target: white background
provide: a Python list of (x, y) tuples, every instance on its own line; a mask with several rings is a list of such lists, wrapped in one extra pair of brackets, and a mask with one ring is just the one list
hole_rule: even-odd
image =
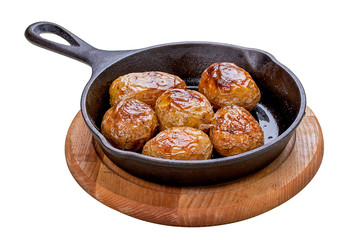
[[(359, 70), (360, 40), (359, 33), (360, 13), (355, 1), (211, 1), (92, 1), (34, 1), (6, 1), (1, 3), (1, 85), (0, 89), (1, 119), (1, 156), (0, 239), (119, 239), (127, 236), (131, 239), (229, 239), (317, 239), (329, 237), (345, 239), (359, 239), (359, 179), (360, 158), (359, 153)], [(51, 21), (63, 26), (97, 48), (111, 50), (134, 49), (162, 43), (194, 40), (221, 42), (262, 49), (271, 53), (297, 75), (306, 90), (308, 103), (318, 118), (322, 127), (325, 141), (325, 152), (322, 165), (314, 178), (304, 190), (282, 205), (262, 215), (240, 222), (220, 226), (201, 228), (170, 227), (146, 222), (127, 216), (103, 205), (89, 195), (75, 182), (66, 165), (64, 151), (65, 138), (69, 125), (80, 108), (80, 95), (91, 74), (91, 68), (81, 63), (30, 44), (23, 35), (27, 26), (38, 21)]]

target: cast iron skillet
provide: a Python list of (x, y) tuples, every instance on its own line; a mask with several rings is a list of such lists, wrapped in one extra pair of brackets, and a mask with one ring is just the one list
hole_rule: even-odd
[[(99, 144), (106, 155), (119, 167), (139, 177), (152, 181), (173, 185), (198, 185), (218, 183), (229, 180), (248, 174), (265, 166), (278, 156), (287, 144), (305, 113), (306, 101), (305, 92), (298, 78), (286, 67), (280, 63), (270, 54), (260, 50), (241, 47), (227, 44), (206, 42), (190, 42), (172, 43), (148, 47), (142, 49), (122, 51), (107, 51), (94, 48), (61, 26), (47, 22), (39, 22), (33, 24), (26, 29), (25, 36), (31, 42), (39, 46), (81, 61), (92, 67), (92, 75), (82, 94), (81, 101), (81, 109), (82, 115), (95, 140)], [(189, 88), (197, 89), (200, 76), (205, 69), (215, 62), (232, 62), (248, 71), (259, 86), (262, 96), (261, 101), (251, 113), (259, 122), (265, 132), (265, 144), (257, 149), (238, 155), (223, 158), (215, 153), (211, 160), (186, 161), (162, 159), (146, 156), (140, 153), (120, 150), (113, 147), (100, 132), (100, 127), (103, 114), (110, 107), (108, 90), (112, 81), (121, 75), (133, 72), (155, 71), (161, 71), (177, 75), (185, 81)], [(51, 41), (41, 37), (40, 33), (53, 33), (65, 39), (70, 45), (65, 45)]]

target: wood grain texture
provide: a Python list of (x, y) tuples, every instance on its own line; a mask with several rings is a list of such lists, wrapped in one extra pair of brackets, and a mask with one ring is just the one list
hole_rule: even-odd
[(65, 146), (65, 153), (68, 166), (74, 178), (86, 192), (104, 204), (127, 215), (147, 221), (168, 225), (181, 226), (204, 226), (224, 224), (242, 220), (259, 215), (283, 203), (295, 195), (308, 184), (315, 174), (320, 166), (323, 154), (323, 137), (320, 126), (313, 112), (307, 107), (305, 116), (287, 146), (278, 158), (267, 167), (251, 175), (229, 182), (215, 185), (198, 187), (177, 187), (162, 185), (146, 181), (131, 175), (119, 168), (109, 160), (95, 143), (79, 112), (74, 119), (67, 134)]

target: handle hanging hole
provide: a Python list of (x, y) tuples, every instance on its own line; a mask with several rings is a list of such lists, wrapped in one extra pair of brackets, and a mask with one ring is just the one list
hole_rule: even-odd
[(61, 44), (65, 45), (70, 46), (70, 43), (63, 38), (55, 34), (51, 33), (46, 32), (48, 33), (41, 33), (40, 36), (45, 39)]

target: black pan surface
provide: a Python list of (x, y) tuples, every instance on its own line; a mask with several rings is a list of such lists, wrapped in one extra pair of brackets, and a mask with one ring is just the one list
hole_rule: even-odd
[[(31, 25), (25, 31), (26, 38), (31, 42), (39, 46), (73, 58), (90, 65), (93, 71), (91, 78), (85, 87), (81, 99), (81, 109), (83, 117), (96, 142), (100, 145), (105, 154), (118, 166), (134, 175), (148, 180), (170, 185), (200, 185), (217, 183), (234, 179), (260, 169), (272, 162), (286, 146), (305, 113), (306, 101), (305, 92), (298, 78), (286, 67), (280, 63), (270, 54), (261, 50), (246, 48), (227, 44), (207, 42), (186, 42), (165, 44), (142, 49), (123, 51), (107, 51), (94, 48), (61, 26), (47, 22), (39, 22)], [(256, 82), (261, 92), (261, 102), (250, 112), (258, 121), (265, 133), (265, 144), (257, 149), (238, 155), (227, 157), (222, 157), (215, 152), (212, 159), (195, 161), (168, 160), (146, 156), (140, 153), (120, 150), (113, 147), (100, 133), (100, 127), (103, 114), (110, 107), (108, 90), (113, 80), (122, 75), (133, 72), (158, 71), (170, 73), (178, 76), (184, 80), (190, 89), (197, 89), (200, 77), (205, 68), (216, 62), (232, 62), (248, 71)], [(40, 33), (54, 33), (69, 42), (70, 46), (57, 43), (41, 37)]]

